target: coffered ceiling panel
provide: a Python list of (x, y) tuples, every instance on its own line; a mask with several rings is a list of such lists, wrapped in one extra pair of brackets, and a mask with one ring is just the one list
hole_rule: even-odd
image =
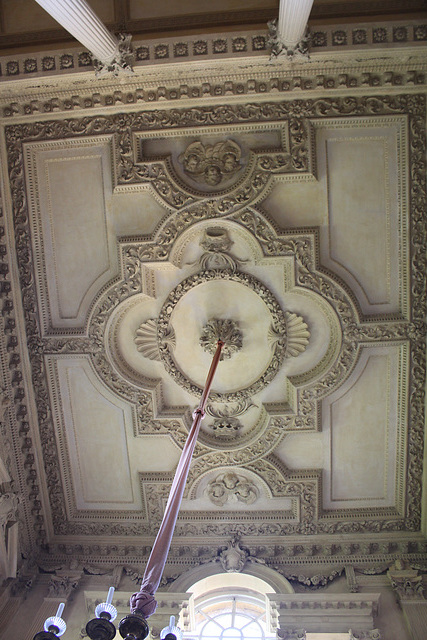
[(95, 292), (110, 279), (117, 269), (115, 241), (112, 231), (111, 209), (112, 179), (111, 137), (75, 141), (70, 145), (60, 141), (26, 145), (26, 168), (30, 197), (30, 206), (40, 303), (42, 309), (46, 309), (44, 316), (45, 326), (55, 328), (78, 327), (83, 324)]
[(403, 474), (405, 469), (397, 468), (396, 453), (397, 447), (402, 445), (400, 438), (402, 427), (399, 409), (400, 400), (398, 375), (401, 365), (402, 350), (400, 346), (364, 347), (357, 365), (346, 383), (334, 394), (324, 401), (323, 427), (328, 448), (325, 477), (324, 507), (329, 508), (367, 507), (374, 502), (378, 506), (396, 506), (397, 473)]
[[(65, 486), (70, 493), (69, 499), (76, 509), (111, 509), (116, 507), (129, 508), (139, 504), (139, 493), (136, 478), (132, 481), (128, 448), (128, 442), (133, 436), (131, 407), (125, 404), (97, 381), (87, 359), (83, 357), (65, 359), (60, 357), (50, 360), (52, 374), (55, 378), (55, 399), (58, 404), (58, 439), (64, 471), (66, 470)], [(104, 469), (102, 484), (97, 481), (100, 467)]]
[[(395, 313), (407, 313), (407, 301), (402, 299), (402, 290), (407, 290), (407, 222), (406, 189), (402, 187), (406, 177), (404, 166), (407, 144), (404, 119), (398, 117), (369, 119), (362, 118), (316, 123), (318, 158), (318, 177), (327, 195), (327, 224), (322, 230), (322, 261), (344, 279), (353, 290), (364, 313), (368, 314)], [(399, 262), (399, 249), (404, 252)]]

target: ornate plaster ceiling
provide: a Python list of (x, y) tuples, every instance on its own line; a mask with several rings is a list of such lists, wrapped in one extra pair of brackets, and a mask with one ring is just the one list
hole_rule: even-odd
[[(41, 115), (4, 126), (7, 179), (5, 214), (16, 261), (3, 306), (3, 324), (15, 405), (13, 419), (26, 459), (19, 471), (25, 490), (26, 539), (52, 557), (67, 553), (94, 558), (143, 555), (156, 532), (179, 455), (210, 364), (212, 347), (218, 333), (229, 335), (226, 355), (220, 364), (190, 474), (174, 544), (202, 545), (237, 532), (253, 542), (303, 548), (305, 555), (362, 553), (364, 543), (391, 554), (403, 538), (414, 552), (421, 540), (425, 279), (424, 99), (423, 95), (387, 95), (255, 101), (225, 100), (224, 104), (91, 113), (72, 117)], [(23, 369), (17, 353), (24, 338)], [(29, 405), (20, 402), (29, 393)]]

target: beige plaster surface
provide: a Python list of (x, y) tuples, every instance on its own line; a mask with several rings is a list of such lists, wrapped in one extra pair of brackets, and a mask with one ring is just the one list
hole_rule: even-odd
[[(141, 18), (167, 16), (171, 14), (170, 0), (162, 0), (155, 2), (150, 2), (143, 5), (137, 0), (130, 0), (130, 11), (133, 18)], [(197, 8), (193, 0), (181, 0), (174, 8), (174, 15), (183, 15), (195, 13), (202, 13), (212, 11), (212, 6), (209, 0), (200, 0), (197, 4)], [(242, 4), (240, 0), (220, 0), (215, 6), (215, 11), (229, 11), (242, 9)], [(260, 4), (259, 0), (249, 0), (245, 4), (245, 9), (259, 8)], [(262, 7), (275, 7), (277, 3), (273, 0), (266, 0)]]
[[(320, 225), (322, 260), (353, 284), (363, 309), (398, 309), (398, 273), (394, 258), (399, 240), (398, 214), (395, 193), (399, 121), (391, 119), (382, 129), (362, 121), (317, 125), (318, 179), (277, 181), (261, 206), (283, 229)], [(28, 158), (36, 168), (37, 183), (33, 185), (34, 227), (40, 248), (38, 260), (46, 269), (48, 299), (40, 281), (40, 296), (49, 303), (49, 314), (57, 325), (80, 324), (101, 284), (118, 272), (114, 237), (150, 234), (165, 217), (166, 211), (149, 190), (120, 188), (113, 196), (109, 143), (90, 139), (69, 148), (61, 142), (34, 148)], [(287, 435), (275, 452), (290, 469), (323, 469), (325, 486), (324, 507), (334, 509), (396, 504), (394, 458), (398, 444), (396, 360), (399, 347), (365, 353), (346, 384), (323, 402), (324, 424), (318, 433)], [(135, 508), (140, 502), (138, 472), (172, 470), (177, 456), (177, 447), (164, 437), (167, 459), (152, 438), (135, 438), (133, 413), (123, 400), (119, 401), (96, 380), (85, 362), (69, 360), (70, 370), (61, 359), (57, 363), (71, 473), (80, 508)], [(197, 285), (180, 299), (170, 316), (177, 343), (172, 355), (176, 366), (194, 385), (203, 386), (211, 359), (198, 342), (204, 325), (213, 318), (233, 319), (242, 331), (243, 349), (220, 365), (212, 388), (220, 393), (238, 391), (252, 385), (267, 368), (273, 355), (266, 339), (273, 319), (265, 302), (249, 287), (239, 282), (217, 280)], [(289, 382), (301, 384), (319, 376), (332, 363), (340, 348), (341, 330), (336, 314), (321, 297), (295, 285), (292, 262), (285, 258), (265, 259), (245, 229), (220, 221), (208, 223), (226, 230), (231, 242), (231, 252), (246, 271), (267, 285), (282, 309), (302, 316), (311, 334), (305, 351), (295, 358), (286, 358), (275, 378), (255, 400), (258, 410), (251, 409), (241, 420), (246, 430), (260, 421), (260, 402), (279, 403), (296, 408), (294, 396), (289, 394)], [(202, 222), (184, 233), (171, 254), (171, 261), (140, 265), (144, 292), (124, 302), (114, 311), (105, 340), (110, 361), (130, 382), (156, 388), (158, 412), (197, 401), (168, 376), (161, 361), (149, 360), (138, 351), (134, 340), (140, 324), (157, 317), (171, 290), (192, 273), (203, 252), (201, 245), (208, 225)], [(175, 166), (189, 139), (178, 136), (151, 141), (144, 138), (143, 150), (146, 155), (171, 152)], [(260, 132), (242, 134), (242, 144), (249, 159), (248, 149), (259, 144)], [(103, 484), (96, 483), (96, 467), (104, 463), (111, 470)], [(188, 509), (193, 510), (209, 508), (205, 498), (198, 497)], [(221, 132), (206, 138), (206, 144), (216, 143), (225, 135)], [(271, 144), (278, 143), (277, 132), (271, 133)], [(207, 433), (214, 423), (207, 417)]]
[(400, 438), (399, 432), (401, 428), (398, 421), (398, 411), (395, 403), (398, 396), (399, 347), (364, 348), (357, 366), (345, 385), (323, 402), (323, 427), (325, 438), (324, 506), (328, 508), (340, 508), (345, 504), (352, 507), (379, 504), (386, 506), (397, 505), (396, 478), (398, 467), (396, 460), (396, 453)]
[(398, 250), (403, 234), (400, 205), (399, 182), (404, 179), (398, 160), (402, 144), (400, 118), (387, 119), (382, 128), (369, 121), (361, 121), (353, 127), (350, 122), (336, 122), (329, 128), (326, 122), (317, 127), (318, 178), (327, 195), (327, 223), (321, 227), (322, 262), (336, 271), (353, 289), (364, 312), (369, 314), (402, 311), (400, 292), (403, 282), (402, 266), (398, 259)]

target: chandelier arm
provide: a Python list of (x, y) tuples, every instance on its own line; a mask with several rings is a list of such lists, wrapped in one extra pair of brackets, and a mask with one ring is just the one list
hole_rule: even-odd
[(154, 543), (147, 563), (139, 592), (134, 593), (130, 600), (131, 613), (139, 612), (146, 618), (153, 614), (157, 606), (154, 596), (160, 582), (168, 555), (172, 538), (184, 491), (186, 482), (202, 420), (205, 414), (205, 409), (215, 373), (220, 359), (222, 349), (225, 343), (218, 339), (216, 350), (207, 377), (204, 389), (198, 406), (193, 415), (193, 423), (185, 444), (178, 464), (161, 524)]

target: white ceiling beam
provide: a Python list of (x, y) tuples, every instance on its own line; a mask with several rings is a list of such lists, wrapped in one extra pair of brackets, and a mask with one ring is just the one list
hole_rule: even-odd
[(105, 65), (111, 64), (117, 57), (119, 53), (119, 41), (108, 30), (85, 0), (35, 0), (41, 6), (60, 24), (85, 47), (94, 54), (94, 57)]
[(279, 11), (278, 25), (277, 29), (278, 33), (278, 37), (287, 48), (295, 48), (303, 38), (313, 3), (313, 0), (280, 0)]

